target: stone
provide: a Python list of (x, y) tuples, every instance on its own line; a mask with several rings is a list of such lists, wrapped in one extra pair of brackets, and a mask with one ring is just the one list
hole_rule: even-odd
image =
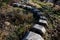
[(6, 21), (5, 23), (7, 26), (10, 25), (10, 24), (11, 23)]

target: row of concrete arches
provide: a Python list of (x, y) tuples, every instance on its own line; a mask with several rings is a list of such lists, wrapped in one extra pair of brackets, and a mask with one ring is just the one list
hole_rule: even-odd
[(47, 18), (43, 15), (44, 14), (37, 9), (30, 6), (18, 4), (19, 3), (14, 3), (13, 6), (16, 7), (20, 7), (26, 10), (28, 10), (34, 14), (34, 16), (37, 16), (35, 17), (39, 19), (36, 19), (37, 21), (32, 27), (25, 35), (22, 40), (44, 40), (44, 38), (42, 37), (46, 32), (45, 26), (46, 28), (48, 24), (47, 22)]

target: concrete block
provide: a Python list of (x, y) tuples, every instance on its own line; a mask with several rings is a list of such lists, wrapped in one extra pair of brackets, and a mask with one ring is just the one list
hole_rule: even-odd
[(44, 16), (40, 16), (40, 19), (46, 20), (48, 19)]
[(46, 30), (44, 26), (37, 24), (36, 24), (31, 28), (31, 32), (32, 30), (34, 32), (42, 35), (46, 33)]
[(24, 37), (23, 40), (44, 40), (41, 36), (41, 35), (35, 33), (30, 31), (27, 35), (27, 36)]
[(48, 24), (47, 20), (39, 19), (38, 23), (42, 25), (47, 26)]

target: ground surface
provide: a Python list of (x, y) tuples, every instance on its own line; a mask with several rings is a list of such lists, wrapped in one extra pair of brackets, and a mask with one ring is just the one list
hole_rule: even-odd
[[(36, 18), (34, 18), (32, 13), (26, 11), (26, 10), (19, 8), (15, 8), (11, 6), (4, 4), (5, 5), (1, 7), (0, 10), (0, 40), (20, 40), (18, 39), (22, 38), (23, 34), (31, 27), (33, 26), (31, 25), (33, 25), (35, 20), (34, 19)], [(53, 4), (51, 3), (47, 3), (35, 1), (32, 2), (34, 3), (30, 3), (34, 5), (32, 6), (34, 6), (40, 10), (40, 11), (44, 13), (44, 14), (47, 18), (48, 22), (48, 28), (46, 28), (47, 32), (46, 37), (45, 35), (46, 38), (44, 39), (49, 40), (60, 40), (60, 12), (59, 8), (60, 6), (56, 5), (55, 7), (52, 7)], [(35, 2), (35, 6), (34, 4)]]

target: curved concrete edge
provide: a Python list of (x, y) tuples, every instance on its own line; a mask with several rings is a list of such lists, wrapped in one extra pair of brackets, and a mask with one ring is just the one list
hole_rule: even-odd
[(30, 31), (27, 36), (24, 37), (23, 40), (44, 40), (43, 36), (42, 38), (41, 35), (35, 33)]
[(34, 28), (38, 30), (40, 30), (44, 35), (46, 32), (46, 28), (45, 30), (44, 26), (37, 24), (36, 24), (32, 27)]
[(40, 19), (46, 20), (48, 19), (44, 16), (40, 16)]
[(38, 22), (43, 25), (48, 26), (48, 24), (47, 20), (39, 19), (39, 21)]

